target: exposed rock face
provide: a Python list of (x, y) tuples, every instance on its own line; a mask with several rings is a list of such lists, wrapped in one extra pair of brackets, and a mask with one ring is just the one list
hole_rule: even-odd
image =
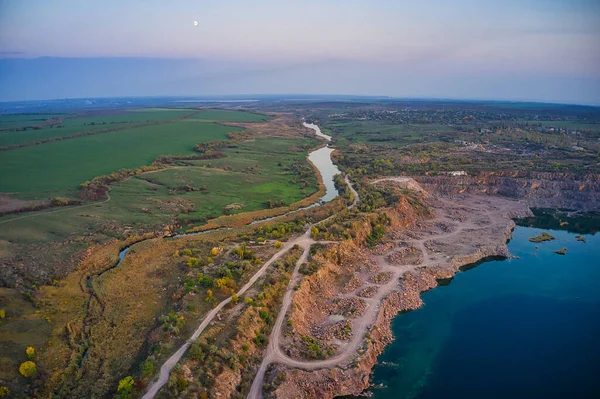
[(600, 175), (595, 174), (579, 175), (568, 173), (535, 172), (519, 171), (499, 171), (495, 172), (481, 172), (476, 177), (464, 176), (420, 176), (414, 178), (430, 192), (445, 195), (450, 195), (462, 193), (475, 194), (498, 195), (516, 199), (523, 199), (530, 207), (563, 208), (568, 208), (587, 211), (600, 211)]
[[(523, 203), (491, 197), (481, 197), (457, 195), (455, 199), (441, 201), (433, 205), (436, 215), (431, 221), (416, 221), (413, 213), (407, 212), (408, 218), (402, 218), (403, 213), (392, 209), (387, 211), (395, 226), (394, 231), (389, 232), (388, 237), (397, 237), (403, 242), (413, 236), (415, 245), (430, 241), (434, 242), (430, 249), (421, 248), (425, 259), (422, 265), (416, 262), (412, 268), (401, 266), (406, 268), (396, 288), (383, 298), (374, 322), (368, 330), (356, 355), (349, 360), (332, 368), (318, 369), (311, 371), (291, 368), (280, 365), (276, 366), (278, 372), (285, 374), (285, 379), (271, 394), (278, 398), (332, 398), (338, 396), (358, 394), (369, 387), (370, 372), (377, 361), (377, 357), (392, 340), (391, 321), (398, 313), (419, 308), (423, 304), (419, 293), (436, 287), (439, 279), (451, 278), (461, 267), (491, 256), (510, 256), (506, 244), (515, 225), (510, 217), (531, 215), (530, 211)], [(340, 270), (331, 261), (321, 273), (334, 272), (338, 278)], [(310, 287), (305, 285), (304, 299), (311, 297)], [(323, 307), (323, 301), (313, 300), (311, 306)], [(383, 258), (380, 248), (375, 250), (373, 256)], [(303, 298), (294, 299), (294, 307)], [(436, 234), (435, 239), (429, 240), (430, 234)], [(305, 312), (296, 307), (296, 314)], [(326, 297), (331, 297), (335, 294), (329, 291)], [(308, 323), (318, 322), (317, 317)]]

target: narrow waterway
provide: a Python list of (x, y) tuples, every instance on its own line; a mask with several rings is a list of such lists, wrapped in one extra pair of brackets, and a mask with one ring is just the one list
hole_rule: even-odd
[[(331, 159), (331, 155), (334, 150), (327, 145), (309, 153), (308, 158), (312, 164), (316, 167), (321, 175), (326, 191), (322, 198), (317, 203), (291, 211), (285, 214), (267, 218), (255, 220), (249, 224), (254, 224), (270, 220), (317, 206), (321, 205), (334, 199), (340, 194), (335, 187), (334, 176), (341, 173), (338, 168)], [(198, 232), (174, 234), (167, 237), (174, 238), (189, 236), (201, 235), (216, 231), (230, 229), (225, 227)], [(324, 139), (330, 143), (332, 137), (322, 133), (319, 127), (314, 124), (303, 123), (304, 126), (315, 131), (315, 135)], [(122, 249), (119, 253), (119, 260), (115, 267), (120, 266), (131, 246), (131, 245)]]
[[(392, 324), (395, 341), (384, 350), (374, 371), (372, 392), (375, 398), (385, 399), (474, 398), (600, 398), (600, 381), (597, 376), (600, 366), (600, 289), (600, 235), (585, 235), (586, 242), (578, 241), (575, 234), (562, 231), (549, 231), (557, 240), (541, 243), (532, 243), (528, 239), (541, 233), (541, 228), (517, 227), (508, 248), (518, 259), (488, 261), (458, 275), (446, 285), (422, 294), (424, 306), (418, 310), (397, 316)], [(567, 247), (566, 255), (558, 255), (553, 251)]]
[[(231, 296), (218, 304), (207, 314), (189, 339), (169, 358), (161, 366), (158, 378), (149, 387), (141, 399), (152, 399), (167, 382), (171, 370), (178, 363), (193, 341), (197, 339), (221, 309), (231, 301)], [(321, 174), (327, 188), (326, 193), (319, 203), (312, 206), (317, 206), (331, 200), (339, 194), (333, 183), (333, 177), (340, 171), (333, 164), (330, 156), (332, 151), (329, 147), (323, 147), (311, 153), (309, 156)], [(309, 236), (310, 230), (310, 225), (307, 232), (301, 236), (292, 239), (286, 242), (278, 252), (266, 262), (261, 267), (237, 293), (238, 297), (242, 295), (263, 275), (273, 262), (286, 253), (295, 245), (306, 245), (306, 239), (310, 240)], [(303, 124), (307, 127), (314, 129), (317, 135), (322, 135), (329, 141), (329, 136), (323, 135), (318, 127), (314, 125)], [(304, 254), (308, 255), (308, 249), (306, 249)], [(120, 262), (124, 258), (120, 256)], [(355, 202), (350, 206), (354, 206)]]

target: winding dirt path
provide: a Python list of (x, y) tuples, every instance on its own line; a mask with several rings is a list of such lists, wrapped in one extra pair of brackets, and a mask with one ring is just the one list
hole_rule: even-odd
[[(301, 264), (305, 262), (308, 256), (310, 248), (316, 242), (310, 236), (311, 229), (316, 223), (310, 225), (304, 234), (286, 242), (280, 251), (279, 251), (269, 259), (237, 293), (238, 296), (243, 295), (258, 279), (264, 275), (266, 271), (272, 264), (293, 247), (297, 245), (303, 249), (303, 253), (295, 266), (294, 271), (283, 300), (282, 311), (276, 321), (273, 331), (280, 331), (283, 323), (285, 314), (291, 303), (291, 297), (293, 289), (293, 282), (297, 279), (299, 274), (298, 270)], [(193, 334), (161, 367), (158, 379), (152, 383), (145, 394), (142, 399), (152, 399), (156, 394), (167, 382), (172, 368), (177, 364), (189, 347), (200, 335), (217, 315), (219, 311), (231, 301), (231, 296), (221, 302), (207, 314), (202, 322), (198, 327)], [(351, 209), (357, 204), (359, 196), (352, 186), (348, 178), (345, 176), (345, 180), (354, 195), (354, 201), (347, 209)], [(266, 370), (268, 363), (263, 366)], [(323, 221), (333, 217), (331, 216)]]
[[(470, 230), (478, 227), (471, 218), (454, 224), (450, 232), (426, 232), (417, 238), (408, 237), (400, 240), (395, 240), (396, 244), (401, 243), (408, 244), (421, 252), (422, 258), (416, 261), (402, 264), (391, 264), (385, 259), (391, 254), (397, 251), (396, 247), (381, 255), (373, 257), (379, 267), (377, 273), (388, 272), (392, 275), (388, 282), (381, 284), (377, 284), (377, 292), (372, 298), (360, 298), (365, 302), (366, 308), (362, 315), (351, 320), (353, 334), (350, 340), (344, 344), (337, 355), (324, 360), (305, 360), (291, 358), (281, 351), (282, 326), (292, 302), (292, 292), (298, 277), (298, 268), (303, 263), (302, 259), (298, 261), (279, 314), (269, 339), (269, 344), (265, 352), (264, 358), (258, 370), (247, 397), (249, 399), (258, 399), (262, 397), (262, 388), (267, 368), (272, 363), (277, 363), (282, 365), (305, 370), (312, 370), (335, 367), (354, 357), (362, 345), (364, 336), (370, 326), (374, 324), (378, 316), (381, 303), (391, 293), (397, 290), (399, 279), (407, 272), (423, 267), (432, 266), (436, 263), (443, 263), (447, 261), (443, 256), (444, 254), (427, 248), (426, 241), (454, 240), (463, 236)], [(486, 223), (494, 224), (494, 217), (484, 208), (482, 212)], [(345, 296), (356, 296), (356, 292), (365, 287), (359, 287), (356, 291)], [(450, 207), (450, 201), (445, 200), (440, 202)], [(507, 210), (502, 207), (499, 213), (503, 213)]]
[[(309, 225), (304, 234), (285, 243), (281, 250), (271, 257), (252, 277), (237, 293), (238, 297), (242, 295), (265, 273), (269, 266), (296, 245), (302, 248), (303, 252), (294, 269), (293, 274), (285, 294), (282, 307), (285, 311), (281, 312), (284, 316), (291, 303), (292, 282), (296, 280), (298, 276), (298, 270), (301, 264), (305, 262), (308, 256), (310, 248), (315, 242), (310, 236), (311, 229), (316, 223)], [(208, 313), (190, 338), (170, 357), (165, 362), (161, 367), (158, 378), (149, 387), (142, 399), (152, 399), (167, 382), (172, 368), (178, 363), (193, 341), (195, 341), (211, 322), (223, 307), (231, 301), (231, 297), (227, 297)], [(345, 175), (344, 179), (353, 195), (353, 202), (348, 207), (349, 210), (355, 207), (359, 200), (359, 195), (353, 187), (348, 177)], [(305, 126), (314, 130), (318, 135), (330, 141), (329, 137), (321, 134), (318, 126), (304, 124)], [(276, 321), (276, 326), (275, 330), (280, 332), (284, 317), (278, 317)], [(321, 223), (335, 216), (335, 214), (323, 220), (317, 223)], [(266, 369), (268, 363), (263, 367)]]

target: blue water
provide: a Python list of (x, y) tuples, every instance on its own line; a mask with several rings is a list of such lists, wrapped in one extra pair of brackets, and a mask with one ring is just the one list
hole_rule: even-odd
[[(459, 274), (446, 286), (439, 287), (423, 294), (424, 308), (397, 316), (392, 325), (395, 340), (379, 358), (379, 362), (374, 371), (372, 392), (375, 398), (413, 399), (442, 398), (600, 398), (600, 236), (585, 235), (587, 243), (577, 241), (574, 234), (561, 231), (550, 231), (557, 240), (535, 244), (527, 239), (540, 233), (541, 229), (517, 227), (508, 248), (518, 259), (489, 261)], [(553, 251), (565, 247), (569, 250), (565, 256), (557, 255)]]

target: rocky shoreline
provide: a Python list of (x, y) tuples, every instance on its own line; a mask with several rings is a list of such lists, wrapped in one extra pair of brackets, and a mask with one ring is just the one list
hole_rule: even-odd
[(348, 363), (332, 368), (309, 371), (288, 368), (280, 365), (275, 366), (277, 372), (272, 372), (271, 375), (285, 374), (283, 381), (272, 393), (272, 397), (283, 398), (330, 398), (346, 395), (357, 395), (369, 388), (371, 372), (384, 348), (394, 340), (391, 328), (391, 321), (400, 313), (416, 309), (423, 305), (420, 294), (438, 286), (438, 280), (451, 278), (464, 267), (490, 257), (510, 257), (506, 243), (510, 238), (515, 225), (512, 218), (530, 216), (531, 212), (527, 206), (519, 202), (497, 199), (505, 204), (498, 210), (498, 223), (503, 224), (492, 237), (486, 237), (487, 242), (470, 253), (453, 257), (450, 261), (434, 266), (422, 266), (405, 273), (400, 280), (397, 290), (393, 291), (382, 300), (376, 320), (364, 338), (362, 346), (355, 357)]

